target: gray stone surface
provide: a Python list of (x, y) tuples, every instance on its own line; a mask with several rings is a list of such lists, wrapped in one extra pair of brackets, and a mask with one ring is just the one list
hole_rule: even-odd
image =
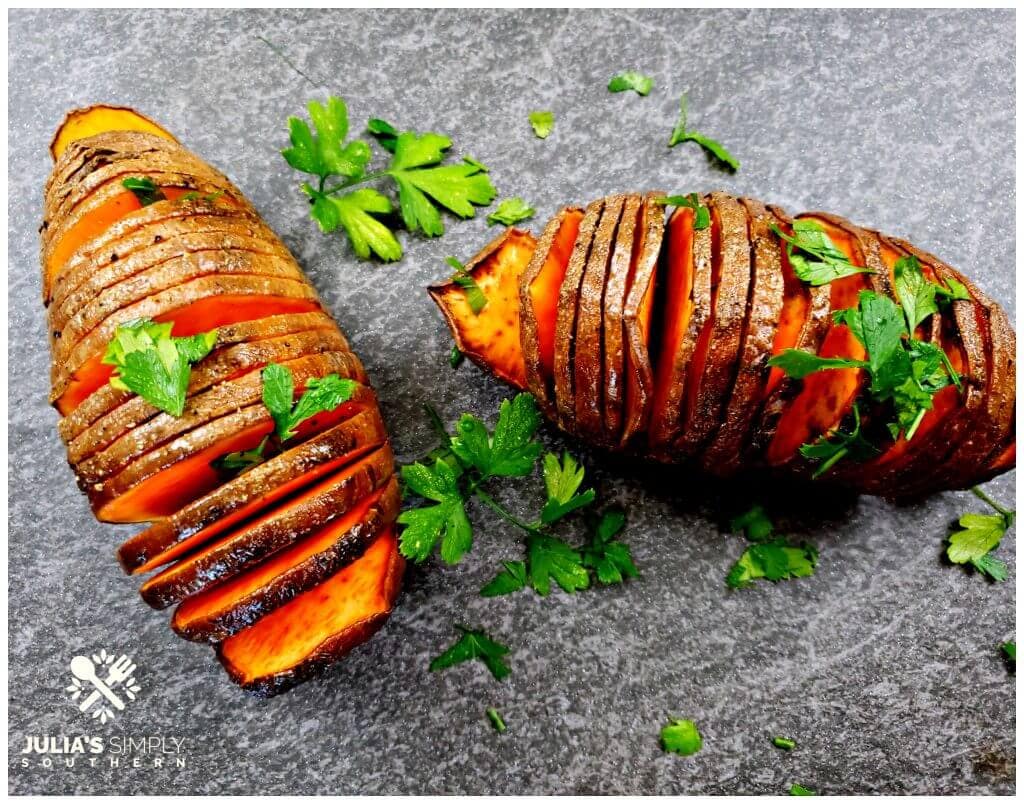
[[(46, 400), (48, 359), (38, 277), (36, 236), (50, 134), (68, 108), (101, 100), (139, 107), (232, 177), (293, 248), (351, 337), (379, 388), (399, 456), (408, 460), (432, 444), (419, 405), (429, 399), (450, 419), (466, 409), (490, 416), (508, 390), (468, 364), (453, 374), (445, 363), (451, 339), (422, 287), (445, 273), (444, 255), (468, 256), (492, 234), (482, 221), (452, 222), (441, 241), (406, 238), (407, 258), (391, 267), (357, 263), (339, 238), (322, 236), (308, 218), (297, 177), (280, 158), (286, 117), (329, 91), (346, 97), (356, 127), (371, 116), (452, 135), (458, 149), (488, 163), (500, 192), (532, 200), (542, 221), (562, 204), (625, 189), (736, 190), (797, 209), (827, 209), (912, 240), (960, 266), (1000, 302), (1014, 308), (1014, 18), (1012, 12), (930, 13), (695, 12), (18, 12), (9, 15), (10, 792), (61, 793), (780, 793), (795, 781), (824, 792), (1014, 792), (1015, 684), (996, 648), (1014, 633), (1014, 584), (993, 585), (941, 562), (942, 540), (955, 516), (981, 506), (968, 494), (944, 494), (920, 505), (771, 495), (791, 528), (820, 546), (821, 564), (814, 578), (730, 594), (722, 580), (743, 543), (719, 528), (728, 511), (768, 490), (646, 474), (584, 452), (599, 491), (629, 508), (628, 538), (644, 577), (634, 583), (580, 594), (481, 599), (476, 592), (501, 560), (517, 555), (516, 535), (479, 510), (476, 549), (455, 569), (435, 561), (411, 571), (399, 608), (381, 635), (323, 678), (267, 703), (249, 699), (229, 684), (208, 650), (173, 638), (163, 615), (147, 610), (113, 560), (114, 546), (132, 529), (98, 525), (74, 487)], [(20, 764), (25, 735), (184, 736), (185, 769), (77, 764), (73, 769)], [(64, 698), (69, 656), (102, 647), (135, 656), (143, 691), (120, 719), (103, 726), (82, 716)], [(482, 626), (512, 645), (512, 676), (500, 684), (475, 665), (429, 674), (427, 661), (450, 643), (457, 622)], [(695, 147), (665, 148), (681, 91), (689, 90), (693, 125), (729, 144), (744, 164), (735, 177), (716, 170)], [(687, 760), (660, 752), (657, 731), (669, 713), (696, 719), (706, 737), (703, 752)], [(604, 85), (618, 69), (636, 67), (656, 78), (652, 96), (610, 95)], [(545, 107), (556, 111), (555, 132), (546, 142), (532, 137), (526, 114)], [(499, 737), (483, 717), (491, 704), (504, 712), (510, 732)], [(792, 735), (800, 748), (784, 754), (769, 744), (773, 734)], [(993, 495), (1013, 499), (1013, 474), (991, 483)], [(510, 504), (532, 506), (536, 483)], [(1000, 550), (1014, 570), (1014, 536)]]

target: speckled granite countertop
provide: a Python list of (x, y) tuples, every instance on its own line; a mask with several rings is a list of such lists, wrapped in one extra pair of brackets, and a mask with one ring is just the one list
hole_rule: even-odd
[[(445, 272), (444, 255), (471, 255), (490, 235), (482, 219), (452, 224), (442, 241), (408, 240), (406, 260), (391, 267), (356, 263), (340, 240), (317, 232), (293, 174), (276, 152), (286, 141), (285, 118), (329, 91), (347, 98), (355, 126), (372, 116), (451, 135), (459, 147), (488, 163), (500, 192), (532, 200), (542, 222), (562, 204), (625, 189), (734, 190), (798, 209), (826, 209), (912, 240), (958, 265), (1011, 311), (1014, 304), (1014, 18), (1012, 13), (589, 12), (18, 12), (9, 17), (9, 415), (10, 791), (14, 793), (699, 793), (780, 793), (794, 781), (823, 792), (1010, 793), (1015, 790), (1015, 684), (996, 647), (1014, 633), (1014, 583), (993, 585), (941, 562), (942, 540), (958, 513), (979, 504), (968, 494), (946, 494), (909, 508), (875, 500), (775, 500), (795, 530), (819, 545), (822, 560), (814, 578), (730, 594), (722, 580), (743, 544), (719, 528), (728, 509), (758, 496), (759, 488), (721, 487), (684, 477), (651, 477), (584, 453), (601, 493), (629, 508), (628, 540), (644, 576), (637, 582), (578, 595), (478, 597), (499, 560), (515, 556), (514, 536), (480, 511), (475, 552), (455, 569), (432, 562), (411, 572), (399, 608), (383, 632), (324, 678), (268, 702), (252, 701), (230, 685), (206, 649), (173, 638), (164, 617), (147, 609), (113, 560), (114, 545), (129, 531), (95, 523), (67, 468), (46, 397), (49, 365), (38, 279), (36, 231), (50, 135), (67, 108), (101, 100), (139, 107), (232, 177), (294, 250), (350, 336), (380, 391), (399, 457), (407, 460), (432, 443), (419, 405), (429, 399), (450, 419), (465, 409), (491, 415), (507, 389), (467, 364), (455, 374), (446, 365), (450, 337), (422, 287)], [(140, 696), (116, 721), (100, 726), (66, 700), (69, 657), (102, 648), (130, 654), (139, 665)], [(512, 676), (498, 684), (476, 665), (430, 674), (426, 663), (449, 644), (457, 621), (482, 626), (512, 645)], [(689, 90), (693, 124), (729, 145), (744, 163), (736, 177), (719, 172), (694, 148), (665, 148), (681, 91)], [(102, 736), (105, 752), (66, 768), (63, 756), (20, 755), (27, 736)], [(668, 712), (697, 720), (705, 736), (704, 751), (688, 760), (661, 753), (656, 735)], [(125, 737), (180, 739), (184, 768), (134, 752), (110, 767)], [(622, 68), (640, 68), (657, 81), (649, 98), (607, 93), (607, 78)], [(546, 142), (533, 138), (525, 117), (538, 107), (556, 110), (556, 131)], [(486, 705), (499, 706), (510, 728), (500, 737), (483, 718)], [(795, 737), (799, 750), (783, 754), (768, 742), (775, 733)], [(990, 484), (994, 496), (1013, 498), (1014, 474)], [(1000, 550), (1015, 576), (1013, 535)]]

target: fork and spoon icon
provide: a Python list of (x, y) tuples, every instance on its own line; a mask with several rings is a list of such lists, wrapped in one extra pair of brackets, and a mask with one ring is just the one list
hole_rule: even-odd
[(79, 706), (81, 712), (88, 710), (101, 696), (105, 698), (118, 710), (124, 710), (125, 705), (121, 698), (111, 688), (123, 682), (132, 676), (137, 667), (127, 655), (121, 655), (109, 668), (105, 679), (100, 679), (95, 664), (89, 657), (80, 655), (73, 657), (70, 663), (70, 669), (73, 675), (81, 681), (90, 683), (95, 690), (85, 697)]

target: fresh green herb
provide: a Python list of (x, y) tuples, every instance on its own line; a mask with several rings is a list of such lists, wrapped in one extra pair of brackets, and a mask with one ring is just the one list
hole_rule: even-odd
[(974, 513), (963, 514), (958, 521), (961, 529), (952, 533), (948, 540), (947, 555), (950, 561), (956, 564), (970, 564), (975, 570), (997, 582), (1005, 581), (1008, 576), (1007, 565), (992, 554), (998, 547), (1007, 530), (1015, 523), (1015, 511), (1005, 508), (976, 486), (971, 490), (976, 496), (990, 506), (996, 513), (987, 515)]
[(701, 750), (703, 743), (702, 737), (694, 721), (687, 719), (670, 719), (669, 723), (662, 727), (660, 734), (660, 741), (663, 750), (685, 756), (693, 755)]
[(217, 459), (213, 462), (214, 467), (231, 473), (241, 474), (264, 462), (266, 458), (265, 451), (270, 441), (269, 436), (263, 438), (258, 446), (248, 450), (232, 452)]
[(525, 561), (520, 561), (502, 562), (504, 569), (480, 590), (481, 596), (486, 597), (500, 596), (516, 592), (525, 588), (528, 582), (528, 576)]
[[(400, 259), (403, 250), (391, 228), (378, 218), (393, 213), (391, 201), (377, 189), (356, 186), (388, 178), (393, 181), (398, 191), (400, 212), (406, 229), (432, 237), (444, 233), (439, 207), (466, 219), (475, 216), (475, 207), (489, 205), (497, 193), (478, 163), (442, 164), (452, 143), (447, 137), (434, 133), (399, 132), (383, 120), (371, 119), (367, 129), (393, 157), (386, 169), (370, 173), (366, 172), (373, 155), (367, 142), (357, 139), (346, 142), (349, 128), (347, 108), (342, 99), (330, 97), (325, 106), (313, 100), (307, 106), (316, 133), (299, 117), (288, 118), (291, 146), (281, 152), (290, 167), (317, 178), (316, 185), (304, 182), (301, 189), (310, 197), (311, 215), (323, 232), (334, 232), (339, 226), (344, 229), (356, 255), (367, 260), (372, 253), (386, 262)], [(339, 177), (340, 183), (328, 188), (328, 178)]]
[(495, 730), (500, 734), (507, 732), (507, 727), (500, 713), (494, 708), (489, 708), (485, 711), (487, 716)]
[(582, 483), (584, 476), (584, 470), (568, 452), (564, 452), (560, 461), (554, 453), (545, 454), (543, 460), (543, 472), (548, 498), (541, 512), (541, 522), (546, 525), (550, 525), (575, 510), (591, 504), (596, 496), (593, 489), (587, 489), (581, 494), (576, 493)]
[(315, 377), (307, 379), (304, 393), (293, 406), (294, 382), (291, 371), (286, 366), (270, 363), (262, 370), (263, 388), (263, 400), (275, 423), (276, 436), (282, 441), (292, 438), (301, 423), (322, 412), (332, 411), (350, 399), (358, 384), (355, 380), (340, 378), (336, 373), (320, 378)]
[(743, 532), (750, 542), (763, 542), (770, 539), (774, 531), (774, 526), (763, 506), (759, 504), (755, 504), (746, 512), (730, 520), (730, 530), (734, 533)]
[(122, 180), (121, 184), (126, 189), (132, 192), (143, 207), (150, 205), (158, 201), (166, 200), (166, 197), (159, 186), (149, 177), (129, 177)]
[(473, 659), (479, 659), (497, 680), (501, 680), (508, 676), (511, 671), (502, 658), (510, 652), (508, 647), (493, 640), (481, 630), (473, 630), (458, 624), (457, 630), (461, 632), (460, 638), (446, 651), (431, 661), (429, 668), (432, 671), (442, 670)]
[(608, 91), (615, 93), (631, 90), (635, 91), (639, 96), (647, 96), (653, 87), (653, 79), (636, 71), (628, 70), (620, 73), (612, 78), (608, 85)]
[(201, 194), (197, 191), (191, 191), (181, 196), (176, 200), (179, 202), (185, 202), (201, 200), (207, 203), (214, 203), (226, 193), (223, 189), (219, 191)]
[(489, 169), (488, 167), (471, 156), (463, 156), (463, 162), (483, 173), (488, 173)]
[(673, 147), (678, 144), (686, 142), (695, 142), (731, 170), (735, 172), (740, 168), (740, 163), (723, 145), (707, 136), (687, 129), (688, 106), (687, 98), (684, 93), (680, 99), (680, 113), (668, 143), (668, 147)]
[(371, 118), (367, 123), (367, 132), (374, 137), (383, 149), (393, 154), (395, 150), (397, 138), (399, 133), (397, 129), (387, 122), (378, 118)]
[(804, 444), (799, 448), (802, 456), (818, 464), (811, 477), (815, 479), (825, 474), (841, 460), (848, 457), (856, 461), (863, 461), (878, 454), (879, 450), (866, 439), (862, 433), (859, 405), (855, 402), (853, 406), (854, 428), (849, 432), (839, 428), (811, 443)]
[(550, 582), (552, 578), (564, 592), (571, 593), (588, 588), (590, 584), (590, 575), (583, 563), (581, 553), (560, 539), (542, 533), (527, 535), (527, 551), (530, 581), (534, 590), (541, 596), (547, 596), (550, 591)]
[(656, 199), (654, 200), (658, 203), (671, 206), (690, 208), (694, 211), (694, 219), (693, 228), (696, 230), (702, 230), (708, 228), (711, 223), (710, 211), (707, 206), (700, 203), (697, 193), (691, 193), (687, 195), (674, 195)]
[(869, 364), (865, 361), (839, 357), (823, 358), (815, 354), (798, 349), (789, 348), (771, 358), (769, 362), (770, 366), (781, 368), (786, 375), (795, 379), (802, 379), (811, 374), (822, 370), (854, 368), (867, 368)]
[(790, 265), (795, 275), (803, 281), (813, 286), (820, 286), (845, 277), (861, 273), (873, 273), (870, 269), (853, 265), (848, 256), (837, 248), (822, 225), (812, 220), (795, 220), (792, 225), (793, 235), (788, 235), (772, 223), (771, 228), (775, 234), (787, 243), (787, 254)]
[(804, 544), (795, 545), (783, 538), (774, 536), (774, 525), (761, 505), (755, 505), (747, 512), (733, 519), (730, 524), (733, 532), (742, 531), (751, 543), (732, 567), (726, 578), (726, 585), (734, 589), (746, 588), (756, 580), (762, 579), (774, 582), (812, 575), (817, 564), (818, 552), (812, 545)]
[(520, 197), (513, 197), (500, 202), (496, 210), (487, 217), (488, 225), (500, 224), (510, 226), (533, 217), (535, 209), (531, 207)]
[(590, 537), (582, 550), (583, 565), (594, 571), (598, 581), (605, 585), (618, 584), (623, 583), (625, 578), (636, 578), (640, 575), (633, 561), (630, 549), (626, 544), (615, 539), (625, 525), (625, 514), (621, 509), (613, 508), (605, 512), (598, 518), (592, 518), (590, 522)]
[(182, 415), (192, 366), (203, 358), (210, 352), (217, 340), (217, 330), (186, 337), (171, 337), (172, 323), (156, 323), (149, 319), (140, 319), (117, 327), (114, 336), (108, 344), (102, 360), (103, 364), (115, 366), (109, 383), (117, 389), (135, 393), (154, 406), (176, 417)]
[(1016, 660), (1016, 648), (1015, 641), (1011, 641), (1001, 644), (1000, 648), (1009, 661), (1014, 664)]
[(466, 270), (463, 264), (454, 257), (446, 257), (447, 264), (455, 270), (451, 280), (462, 288), (467, 302), (475, 316), (479, 315), (485, 308), (488, 302), (487, 298), (472, 275)]
[(401, 468), (401, 474), (406, 487), (419, 496), (437, 503), (404, 511), (397, 520), (405, 526), (400, 539), (400, 551), (406, 557), (418, 562), (427, 559), (440, 537), (442, 558), (446, 563), (457, 564), (472, 545), (472, 527), (465, 512), (463, 491), (453, 468), (445, 461), (438, 457), (432, 468), (418, 462)]
[(905, 314), (909, 332), (914, 332), (918, 325), (939, 309), (939, 301), (972, 300), (964, 285), (953, 279), (946, 285), (928, 281), (924, 276), (918, 257), (911, 255), (899, 258), (894, 267), (895, 290)]
[(551, 134), (554, 124), (554, 113), (551, 111), (534, 111), (529, 114), (529, 122), (536, 136), (541, 139), (545, 139)]
[(793, 783), (790, 788), (789, 793), (792, 796), (813, 796), (817, 795), (814, 791), (799, 784)]
[(776, 736), (771, 740), (774, 746), (786, 751), (793, 750), (796, 746), (795, 740), (786, 737)]
[(462, 363), (465, 357), (462, 351), (457, 347), (453, 346), (449, 354), (449, 364), (452, 369), (457, 369)]

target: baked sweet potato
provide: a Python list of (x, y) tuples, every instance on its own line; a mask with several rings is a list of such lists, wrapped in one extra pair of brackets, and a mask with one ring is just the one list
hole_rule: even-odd
[[(45, 187), (41, 248), (42, 285), (53, 357), (51, 401), (64, 417), (59, 426), (69, 460), (99, 519), (153, 524), (121, 545), (118, 558), (129, 573), (163, 570), (143, 586), (142, 596), (156, 606), (217, 596), (219, 589), (237, 589), (267, 566), (281, 570), (223, 608), (200, 611), (183, 629), (207, 639), (258, 626), (264, 613), (316, 591), (319, 581), (328, 581), (334, 613), (365, 612), (366, 618), (340, 634), (326, 634), (321, 648), (310, 651), (304, 636), (273, 626), (273, 644), (295, 671), (254, 680), (253, 687), (280, 686), (322, 667), (339, 646), (367, 637), (389, 612), (399, 587), (401, 561), (390, 552), (374, 552), (375, 563), (363, 563), (359, 583), (339, 585), (335, 579), (394, 518), (399, 498), (385, 428), (362, 366), (290, 253), (226, 176), (180, 146), (162, 127), (126, 108), (95, 107), (70, 114), (51, 146), (56, 163)], [(184, 397), (182, 412), (110, 384), (113, 368), (101, 361), (118, 328), (142, 319), (171, 324), (172, 337), (214, 333), (203, 356), (172, 364), (186, 371), (150, 383), (174, 381)], [(328, 401), (281, 436), (264, 401), (263, 368), (272, 362), (289, 372), (296, 405), (309, 381), (332, 373), (358, 381), (347, 401)], [(134, 361), (138, 373), (171, 358), (151, 344), (150, 363)], [(263, 647), (257, 671), (275, 660)], [(149, 181), (133, 190), (124, 185), (129, 178)], [(162, 340), (159, 349), (187, 348)]]
[(393, 529), (388, 529), (374, 541), (362, 556), (312, 589), (292, 599), (276, 610), (218, 645), (216, 654), (229, 675), (236, 683), (260, 697), (273, 695), (317, 674), (373, 635), (389, 617), (400, 587), (404, 564)]
[[(756, 468), (805, 478), (821, 475), (826, 482), (893, 498), (966, 487), (1013, 467), (1015, 460), (1015, 337), (1003, 310), (938, 258), (827, 213), (805, 213), (796, 220), (814, 222), (822, 246), (789, 245), (800, 229), (803, 244), (816, 242), (780, 208), (719, 193), (692, 199), (672, 212), (665, 231), (664, 197), (616, 197), (590, 204), (577, 229), (570, 259), (550, 260), (550, 242), (564, 230), (564, 214), (549, 223), (528, 271), (510, 273), (519, 279), (520, 349), (528, 365), (526, 387), (539, 395), (543, 411), (563, 429), (591, 444), (672, 463), (692, 462), (722, 476)], [(955, 374), (942, 368), (939, 384), (912, 413), (915, 425), (898, 426), (892, 398), (875, 389), (873, 375), (859, 363), (869, 357), (859, 334), (847, 322), (864, 297), (903, 314), (896, 294), (896, 263), (901, 257), (916, 256), (925, 282), (940, 285), (937, 311), (915, 321), (913, 354), (942, 358)], [(531, 290), (542, 266), (549, 265), (548, 297), (561, 276), (553, 337), (553, 406), (537, 336), (541, 323)], [(790, 376), (768, 360), (791, 350), (853, 362)], [(622, 204), (613, 244), (600, 238), (602, 210)], [(468, 323), (435, 296), (458, 340)], [(695, 204), (706, 206), (710, 226), (695, 228)], [(949, 301), (950, 288), (965, 286), (970, 299)], [(485, 343), (474, 358), (488, 366), (493, 361)], [(596, 294), (603, 292), (599, 322), (594, 314)], [(500, 360), (507, 365), (509, 344), (502, 343)]]

